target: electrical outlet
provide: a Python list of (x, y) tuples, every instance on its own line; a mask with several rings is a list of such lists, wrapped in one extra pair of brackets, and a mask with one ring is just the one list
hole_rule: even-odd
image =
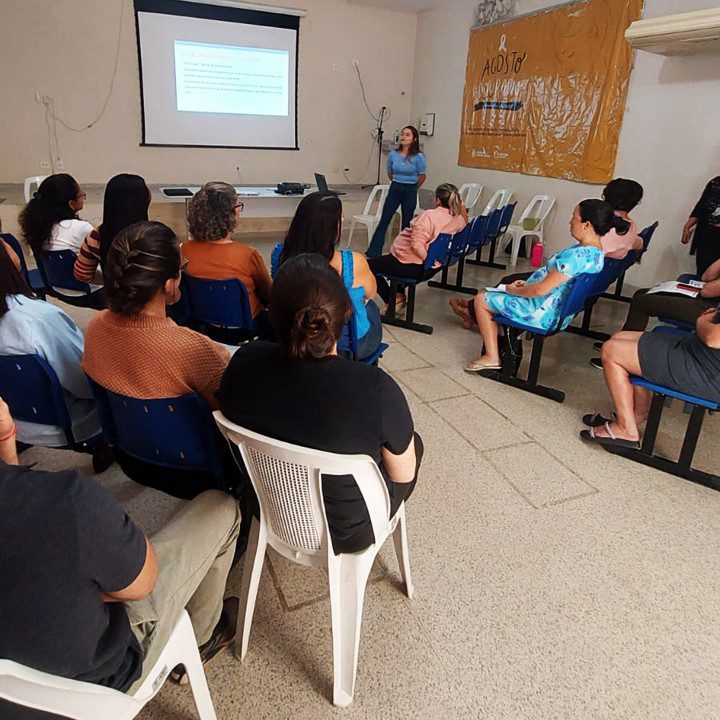
[(50, 162), (47, 160), (41, 160), (40, 159), (39, 164), (40, 169), (47, 170), (51, 169), (50, 168)]
[(333, 174), (334, 172), (335, 174), (339, 172), (339, 166), (337, 164), (333, 165), (331, 169)]
[(64, 162), (60, 159), (58, 159), (56, 163), (56, 169), (61, 172), (64, 171)]

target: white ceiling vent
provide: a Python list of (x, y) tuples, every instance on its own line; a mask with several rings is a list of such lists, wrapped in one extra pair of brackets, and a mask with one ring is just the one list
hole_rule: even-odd
[(651, 19), (634, 21), (625, 32), (626, 41), (634, 48), (664, 55), (681, 55), (711, 52), (720, 52), (720, 8), (698, 11)]

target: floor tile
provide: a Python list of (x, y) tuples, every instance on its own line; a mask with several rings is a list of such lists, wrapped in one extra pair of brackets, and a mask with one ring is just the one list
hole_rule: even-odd
[(470, 394), (468, 390), (457, 383), (445, 374), (434, 368), (424, 368), (417, 370), (410, 370), (396, 373), (396, 377), (402, 385), (408, 387), (424, 401), (433, 401), (443, 399), (454, 398)]

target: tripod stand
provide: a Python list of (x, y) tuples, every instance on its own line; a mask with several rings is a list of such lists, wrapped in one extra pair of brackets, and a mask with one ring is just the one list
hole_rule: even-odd
[(369, 187), (373, 187), (380, 184), (381, 165), (382, 159), (382, 147), (384, 132), (383, 125), (387, 111), (387, 107), (382, 106), (378, 116), (378, 123), (376, 128), (378, 148), (377, 175), (375, 183), (363, 185), (360, 188), (365, 189)]

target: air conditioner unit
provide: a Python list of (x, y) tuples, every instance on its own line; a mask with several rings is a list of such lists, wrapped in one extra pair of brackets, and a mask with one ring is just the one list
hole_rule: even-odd
[(720, 52), (720, 8), (717, 8), (657, 18), (635, 21), (628, 28), (625, 33), (626, 40), (634, 48), (664, 55), (680, 55), (713, 52)]

